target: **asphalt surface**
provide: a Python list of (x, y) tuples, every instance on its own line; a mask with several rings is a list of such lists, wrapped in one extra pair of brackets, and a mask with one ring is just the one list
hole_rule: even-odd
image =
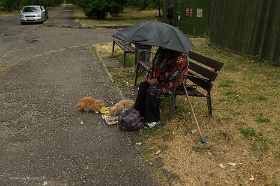
[[(0, 182), (0, 186), (21, 185), (112, 185), (155, 185), (151, 172), (150, 167), (140, 160), (141, 146), (137, 146), (134, 138), (135, 133), (122, 131), (116, 126), (107, 126), (100, 114), (79, 112), (75, 108), (76, 103), (84, 96), (92, 96), (97, 99), (105, 99), (105, 106), (111, 106), (123, 98), (119, 90), (110, 83), (110, 79), (97, 55), (92, 51), (92, 45), (112, 41), (111, 35), (117, 31), (113, 29), (85, 29), (77, 28), (70, 17), (72, 12), (68, 7), (57, 7), (49, 10), (50, 19), (45, 23), (62, 26), (64, 19), (66, 27), (56, 27), (37, 24), (20, 25), (19, 17), (0, 17), (0, 65), (10, 67), (0, 74)], [(74, 28), (69, 27), (73, 22)]]

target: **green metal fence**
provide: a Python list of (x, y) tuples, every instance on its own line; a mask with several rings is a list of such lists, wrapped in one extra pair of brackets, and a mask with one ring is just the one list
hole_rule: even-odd
[(266, 60), (274, 62), (280, 67), (280, 0), (211, 0), (209, 24), (209, 33), (210, 41), (212, 44), (221, 46), (240, 53), (257, 57)]

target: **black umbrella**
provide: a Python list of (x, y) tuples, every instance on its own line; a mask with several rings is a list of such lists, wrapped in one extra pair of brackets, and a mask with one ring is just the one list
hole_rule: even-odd
[(143, 23), (137, 24), (126, 28), (112, 35), (112, 37), (129, 42), (133, 43), (138, 44), (161, 47), (177, 51), (187, 53), (189, 52), (193, 45), (191, 41), (188, 38), (182, 31), (175, 27), (171, 25), (157, 21), (149, 21)]

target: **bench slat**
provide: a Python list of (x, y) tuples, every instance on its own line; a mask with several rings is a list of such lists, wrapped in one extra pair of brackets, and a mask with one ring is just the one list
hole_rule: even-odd
[(210, 80), (210, 81), (214, 81), (217, 77), (218, 74), (217, 73), (203, 67), (196, 64), (191, 61), (189, 61), (189, 69), (197, 73)]
[[(212, 92), (211, 91), (213, 84), (205, 80), (195, 76), (188, 76), (188, 80), (192, 81), (193, 83), (199, 86), (208, 92)], [(191, 75), (190, 71), (189, 74)]]
[(216, 70), (217, 71), (219, 71), (222, 67), (223, 65), (224, 64), (218, 61), (199, 54), (191, 51), (190, 50), (188, 54), (189, 58), (190, 58), (200, 63), (210, 67)]
[(125, 41), (115, 41), (116, 44), (127, 53), (135, 53), (135, 48), (134, 48), (128, 43), (123, 42)]

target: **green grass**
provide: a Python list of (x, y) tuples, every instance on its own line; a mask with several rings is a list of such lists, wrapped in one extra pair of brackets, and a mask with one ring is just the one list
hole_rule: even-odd
[(160, 129), (159, 131), (156, 127), (154, 131), (154, 129), (145, 128), (145, 129), (139, 131), (138, 136), (137, 134), (136, 140), (140, 142), (144, 142), (146, 138), (148, 138), (152, 136), (156, 136), (160, 134)]
[(268, 98), (262, 95), (260, 95), (253, 98), (255, 101), (267, 101), (268, 99)]
[(224, 87), (231, 87), (233, 83), (234, 84), (235, 83), (234, 80), (227, 79), (219, 83), (219, 86)]
[(270, 122), (269, 118), (262, 117), (258, 117), (256, 121), (259, 123), (270, 123)]
[(260, 142), (269, 143), (270, 143), (270, 142), (269, 138), (261, 136), (256, 139)]
[(225, 91), (224, 94), (226, 96), (228, 96), (234, 99), (240, 98), (239, 97), (239, 96), (237, 92), (233, 90), (228, 90), (230, 91)]
[(152, 153), (150, 149), (144, 149), (142, 153), (143, 156), (146, 157), (150, 156)]
[[(181, 98), (180, 99), (176, 99), (176, 102), (173, 114), (172, 118), (173, 117), (174, 117), (178, 119), (188, 120), (188, 118), (186, 117), (190, 111), (190, 106), (186, 98), (186, 96), (177, 96)], [(168, 114), (169, 116), (169, 112), (171, 101), (171, 97), (167, 97), (169, 98), (163, 99), (161, 101), (161, 106), (162, 118), (163, 116), (166, 121)]]
[(193, 149), (194, 151), (199, 153), (207, 151), (209, 148), (205, 145), (195, 145), (197, 146), (193, 146)]
[(250, 137), (249, 136), (251, 137), (256, 136), (256, 132), (255, 129), (254, 129), (250, 127), (244, 127), (246, 128), (242, 128), (239, 130), (241, 134), (242, 134), (246, 137)]
[(274, 174), (272, 178), (272, 185), (275, 186), (280, 186), (280, 176), (275, 174)]
[(119, 88), (123, 88), (128, 86), (132, 86), (134, 83), (134, 79), (135, 75), (134, 74), (134, 70), (132, 69), (124, 68), (120, 69), (112, 68), (108, 68), (108, 71), (113, 75), (115, 83)]
[(261, 152), (259, 153), (267, 152), (269, 148), (267, 144), (265, 143), (255, 142), (252, 146), (252, 150), (254, 151)]

